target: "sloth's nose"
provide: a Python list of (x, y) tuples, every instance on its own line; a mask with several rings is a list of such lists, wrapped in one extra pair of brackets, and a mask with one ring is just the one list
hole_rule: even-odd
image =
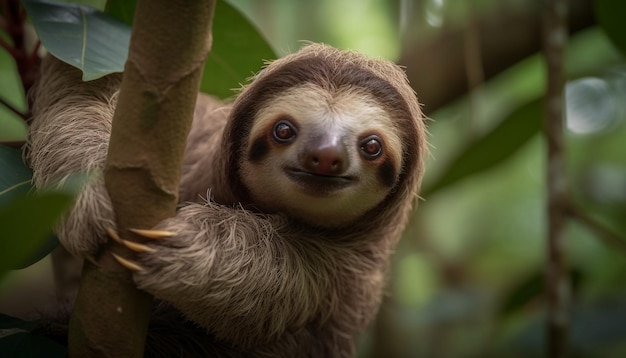
[(304, 169), (311, 173), (322, 175), (338, 175), (344, 172), (347, 167), (348, 161), (348, 157), (346, 147), (339, 141), (335, 140), (328, 142), (322, 142), (317, 145), (311, 146), (307, 148), (301, 157), (301, 164)]

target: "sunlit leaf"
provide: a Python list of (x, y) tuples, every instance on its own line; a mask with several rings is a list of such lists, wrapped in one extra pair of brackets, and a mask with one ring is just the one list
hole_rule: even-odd
[(23, 0), (22, 2), (30, 17), (41, 41), (48, 51), (62, 60), (82, 70), (84, 80), (93, 80), (114, 72), (122, 72), (128, 53), (130, 34), (130, 27), (117, 19), (93, 8), (82, 5), (57, 3), (41, 0)]
[(267, 42), (258, 31), (240, 12), (224, 1), (217, 1), (213, 27), (213, 43), (211, 52), (206, 62), (201, 87), (203, 92), (212, 94), (222, 98), (230, 97), (234, 94), (232, 90), (237, 88), (262, 67), (264, 60), (274, 59), (276, 55)]
[(465, 178), (496, 166), (511, 156), (539, 131), (541, 126), (541, 101), (536, 100), (521, 107), (492, 130), (460, 151), (459, 155), (451, 163), (442, 176), (430, 187), (425, 189), (422, 195), (426, 197), (438, 190), (456, 183)]
[(595, 14), (600, 26), (615, 46), (624, 54), (626, 54), (626, 33), (624, 25), (624, 16), (626, 13), (626, 1), (606, 0), (595, 0)]

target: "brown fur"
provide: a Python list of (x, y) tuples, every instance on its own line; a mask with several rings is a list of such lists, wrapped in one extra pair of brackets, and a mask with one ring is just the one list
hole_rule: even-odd
[[(420, 183), (426, 146), (423, 118), (417, 101), (402, 70), (387, 61), (369, 59), (357, 53), (341, 51), (322, 45), (309, 45), (297, 53), (273, 62), (244, 89), (230, 109), (203, 95), (199, 96), (192, 131), (189, 137), (181, 183), (181, 207), (176, 216), (161, 223), (159, 227), (176, 233), (175, 237), (151, 244), (156, 253), (140, 255), (138, 262), (147, 269), (133, 276), (138, 286), (173, 306), (186, 317), (202, 327), (199, 351), (225, 356), (293, 357), (350, 357), (354, 355), (353, 337), (367, 326), (375, 316), (383, 293), (389, 257), (405, 225)], [(250, 126), (256, 114), (268, 99), (280, 96), (281, 92), (302, 83), (312, 83), (330, 91), (343, 87), (354, 87), (371, 94), (386, 111), (392, 114), (403, 141), (402, 165), (395, 186), (385, 199), (354, 222), (340, 228), (319, 228), (291, 219), (287, 213), (268, 214), (247, 210), (255, 207), (240, 176)], [(56, 60), (48, 59), (43, 64), (42, 80), (33, 93), (34, 119), (30, 132), (28, 156), (37, 186), (49, 185), (81, 170), (102, 171), (119, 77), (111, 76), (94, 82), (80, 83), (78, 72)], [(64, 245), (77, 256), (96, 252), (106, 238), (102, 227), (112, 225), (112, 211), (100, 177), (83, 190), (71, 215), (59, 226), (58, 233)]]

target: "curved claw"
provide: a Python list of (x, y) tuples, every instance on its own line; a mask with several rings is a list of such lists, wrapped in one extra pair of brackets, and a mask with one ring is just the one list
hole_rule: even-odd
[(144, 270), (144, 268), (138, 264), (133, 261), (124, 258), (112, 252), (111, 253), (115, 259), (119, 264), (132, 271), (138, 272)]
[(130, 241), (121, 239), (115, 230), (109, 228), (105, 228), (108, 234), (113, 240), (122, 245), (133, 251), (140, 253), (147, 253), (145, 252), (151, 253), (155, 252), (155, 250), (143, 244)]
[(173, 233), (169, 231), (159, 230), (150, 230), (134, 229), (130, 229), (128, 230), (143, 237), (151, 239), (159, 239), (172, 237), (174, 235)]

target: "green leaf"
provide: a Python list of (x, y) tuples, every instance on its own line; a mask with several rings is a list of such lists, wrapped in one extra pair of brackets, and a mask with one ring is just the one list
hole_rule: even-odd
[(22, 267), (25, 262), (32, 261), (34, 257), (40, 255), (43, 247), (51, 247), (50, 239), (53, 227), (67, 209), (71, 206), (74, 195), (65, 191), (48, 191), (16, 198), (0, 209), (0, 274), (7, 270)]
[(36, 357), (63, 358), (67, 355), (66, 348), (52, 340), (46, 337), (33, 334), (26, 332), (20, 332), (0, 338), (0, 356), (5, 357), (19, 358)]
[(39, 37), (44, 46), (56, 57), (82, 70), (83, 74), (83, 80), (93, 80), (114, 72), (122, 72), (128, 53), (131, 29), (128, 25), (96, 9), (82, 5), (57, 3), (41, 0), (21, 0), (28, 13)]
[[(32, 174), (32, 170), (25, 165), (22, 159), (22, 155), (20, 150), (15, 149), (0, 145), (0, 213), (4, 210), (11, 210), (11, 206), (13, 202), (18, 201), (32, 191), (33, 187), (31, 182)], [(4, 222), (4, 220), (12, 220), (0, 218), (0, 247), (4, 252), (9, 253), (9, 246), (25, 247), (28, 252), (21, 256), (10, 266), (6, 266), (7, 268), (16, 269), (24, 268), (38, 261), (52, 251), (59, 243), (57, 238), (49, 233), (43, 237), (38, 236), (34, 238), (20, 234), (12, 236), (10, 232), (10, 226), (16, 223)], [(11, 243), (10, 240), (16, 238), (20, 238), (19, 242)], [(31, 223), (26, 223), (25, 226), (39, 226)], [(76, 189), (69, 188), (70, 192), (76, 192)], [(24, 218), (28, 218), (29, 214), (25, 214)], [(4, 254), (0, 253), (0, 260)], [(34, 242), (27, 242), (34, 239)]]
[[(127, 57), (130, 35), (130, 27), (117, 19), (131, 24), (136, 1), (111, 0), (107, 4), (106, 10), (111, 16), (85, 5), (55, 3), (43, 0), (22, 0), (44, 45), (54, 56), (82, 70), (84, 80), (92, 80), (114, 72), (122, 72)], [(236, 89), (263, 66), (263, 61), (274, 59), (276, 55), (268, 43), (254, 26), (240, 12), (224, 1), (218, 1), (213, 26), (214, 40), (212, 50), (206, 62), (201, 87), (202, 91), (222, 98), (231, 97)]]
[(137, 2), (136, 0), (109, 0), (106, 5), (105, 12), (113, 16), (119, 20), (129, 25), (132, 25)]
[(20, 150), (0, 145), (0, 209), (14, 198), (24, 195), (32, 189), (31, 179), (32, 177), (32, 171), (24, 163), (22, 159), (22, 153)]
[[(54, 224), (67, 207), (66, 202), (68, 197), (70, 203), (83, 187), (92, 177), (87, 174), (76, 174), (66, 178), (56, 191), (33, 195), (39, 199), (34, 199), (29, 195), (34, 191), (31, 181), (33, 171), (24, 164), (21, 151), (0, 145), (0, 273), (5, 269), (18, 269), (26, 267), (40, 260), (58, 246), (59, 242), (57, 237), (52, 234), (52, 229)], [(7, 266), (4, 265), (5, 256), (10, 254), (12, 258), (7, 260)], [(54, 197), (59, 195), (63, 198), (60, 201)], [(29, 206), (25, 208), (21, 207), (19, 203)], [(11, 210), (18, 210), (18, 213), (10, 213)], [(45, 209), (51, 211), (44, 214)], [(16, 214), (19, 220), (15, 220)]]
[(614, 45), (624, 54), (626, 54), (626, 26), (624, 22), (624, 14), (626, 14), (626, 1), (610, 0), (595, 0), (595, 11), (596, 17), (600, 26)]
[(201, 91), (223, 98), (234, 96), (232, 89), (236, 89), (263, 66), (263, 61), (274, 59), (276, 55), (265, 39), (261, 36), (259, 32), (240, 12), (224, 1), (217, 1), (213, 27), (213, 47), (205, 65), (201, 87)]
[(443, 188), (452, 185), (465, 178), (496, 166), (504, 161), (519, 149), (541, 129), (541, 114), (542, 104), (541, 100), (536, 100), (521, 107), (492, 130), (481, 138), (475, 141), (462, 150), (457, 157), (444, 172), (441, 178), (430, 187), (425, 189), (422, 195), (426, 197)]
[[(17, 69), (15, 61), (8, 51), (0, 46), (0, 98), (8, 104), (23, 113), (27, 112), (26, 102), (23, 89)], [(25, 140), (27, 127), (25, 122), (22, 118), (7, 107), (0, 103), (0, 142), (18, 141)], [(8, 36), (0, 30), (0, 39), (6, 41), (10, 41)]]

